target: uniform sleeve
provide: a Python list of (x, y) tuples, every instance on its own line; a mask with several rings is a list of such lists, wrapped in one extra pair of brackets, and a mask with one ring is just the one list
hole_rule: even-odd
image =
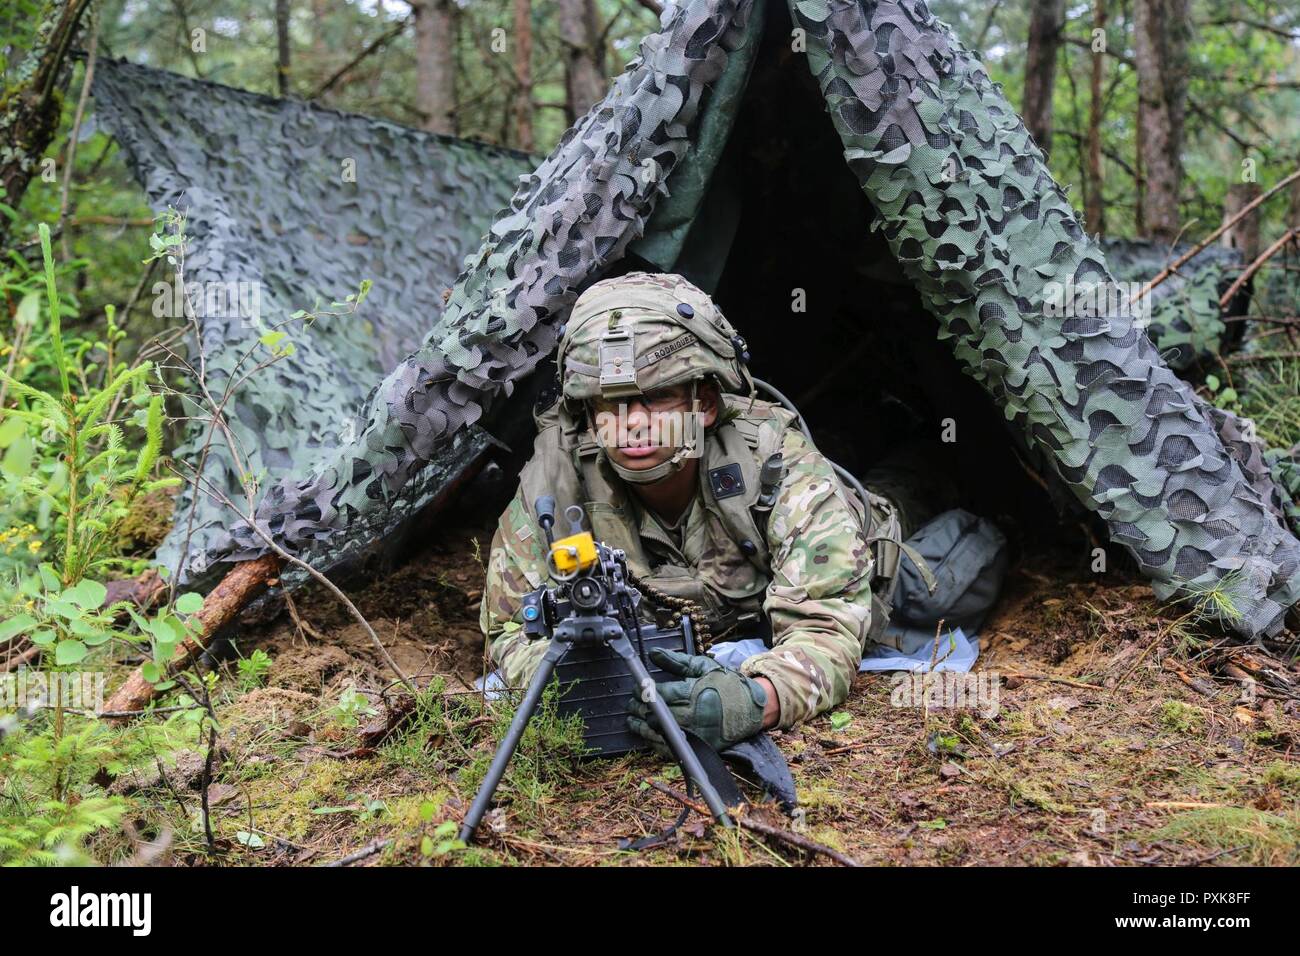
[(523, 634), (521, 610), (524, 597), (541, 585), (546, 578), (544, 535), (528, 511), (521, 496), (518, 492), (501, 516), (491, 545), (480, 615), (480, 627), (488, 643), (490, 654), (508, 686), (521, 687), (528, 683), (546, 650), (549, 640), (530, 640)]
[(801, 435), (791, 429), (783, 445), (786, 473), (770, 516), (767, 536), (773, 576), (763, 603), (772, 625), (773, 648), (746, 661), (741, 669), (746, 675), (767, 677), (774, 684), (780, 704), (780, 726), (787, 728), (841, 704), (847, 697), (862, 655), (870, 625), (872, 558), (855, 511), (835, 490), (838, 482), (828, 461)]

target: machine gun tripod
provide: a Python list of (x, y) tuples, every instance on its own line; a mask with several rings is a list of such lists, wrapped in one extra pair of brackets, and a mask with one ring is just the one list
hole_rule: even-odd
[[(645, 633), (654, 626), (640, 623), (636, 611), (641, 594), (628, 583), (625, 552), (595, 541), (591, 533), (582, 530), (583, 510), (575, 505), (565, 510), (572, 527), (569, 536), (554, 541), (555, 500), (543, 495), (534, 505), (547, 542), (549, 571), (557, 586), (544, 586), (528, 595), (523, 606), (524, 631), (530, 638), (551, 640), (459, 831), (459, 839), (469, 844), (529, 723), (558, 664), (576, 647), (604, 645), (621, 659), (657, 719), (662, 736), (687, 777), (696, 786), (716, 821), (729, 828), (733, 825), (728, 810), (668, 706), (663, 701), (632, 637), (641, 646)], [(684, 615), (680, 626), (689, 638), (691, 621)]]

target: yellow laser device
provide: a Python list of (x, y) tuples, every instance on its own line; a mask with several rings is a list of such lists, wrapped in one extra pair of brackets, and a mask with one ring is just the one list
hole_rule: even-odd
[(550, 554), (553, 568), (559, 575), (568, 576), (585, 570), (597, 561), (597, 548), (592, 534), (588, 532), (579, 532), (555, 541), (552, 545)]

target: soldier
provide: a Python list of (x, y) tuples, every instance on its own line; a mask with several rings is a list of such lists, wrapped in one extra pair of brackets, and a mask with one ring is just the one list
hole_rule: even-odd
[[(515, 496), (499, 521), (489, 560), (480, 622), (494, 659), (509, 686), (525, 686), (545, 651), (546, 641), (529, 641), (521, 631), (521, 600), (547, 580), (546, 544), (532, 505), (540, 494), (583, 507), (597, 539), (624, 550), (645, 608), (691, 609), (704, 643), (761, 635), (770, 649), (730, 670), (708, 656), (652, 651), (653, 660), (678, 679), (657, 686), (682, 726), (720, 750), (770, 727), (788, 728), (845, 701), (867, 641), (883, 630), (886, 604), (879, 597), (897, 565), (897, 551), (886, 552), (900, 532), (888, 502), (873, 495), (867, 510), (782, 407), (755, 398), (743, 341), (706, 294), (679, 276), (636, 273), (597, 282), (578, 298), (558, 349), (561, 400), (538, 414), (539, 435)], [(663, 749), (646, 705), (634, 699), (629, 727)]]

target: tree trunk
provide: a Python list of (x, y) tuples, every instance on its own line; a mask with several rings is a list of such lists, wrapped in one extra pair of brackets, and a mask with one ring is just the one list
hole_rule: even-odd
[[(1102, 157), (1103, 82), (1106, 53), (1090, 48), (1092, 57), (1090, 87), (1089, 123), (1087, 137), (1087, 167), (1086, 171), (1087, 195), (1085, 210), (1085, 224), (1096, 234), (1105, 235), (1105, 220), (1104, 185)], [(1107, 18), (1106, 0), (1094, 0), (1093, 28), (1104, 30)]]
[(1142, 200), (1142, 215), (1148, 235), (1162, 241), (1172, 241), (1180, 231), (1179, 198), (1183, 174), (1181, 156), (1188, 73), (1187, 49), (1189, 10), (1189, 0), (1134, 0), (1134, 46), (1137, 71), (1142, 165), (1146, 179)]
[[(0, 94), (0, 161), (0, 201), (16, 210), (58, 127), (62, 104), (61, 91), (69, 75), (67, 53), (73, 47), (89, 0), (52, 0), (42, 5), (37, 15), (41, 24), (30, 49), (16, 75), (23, 79)], [(0, 215), (0, 248), (5, 244), (11, 224), (9, 216)]]
[(277, 41), (277, 80), (278, 92), (281, 97), (289, 96), (290, 40), (289, 35), (290, 13), (290, 0), (276, 0), (275, 12)]
[(423, 128), (431, 132), (454, 135), (455, 83), (454, 59), (453, 0), (421, 0), (411, 5), (415, 15), (417, 67), (417, 107), (424, 115)]
[(560, 38), (566, 49), (565, 73), (566, 97), (566, 116), (570, 125), (587, 112), (593, 104), (603, 98), (608, 84), (605, 75), (601, 31), (594, 0), (557, 0), (557, 16)]
[(1041, 149), (1046, 153), (1051, 149), (1053, 98), (1059, 48), (1061, 47), (1065, 0), (1032, 0), (1027, 47), (1022, 115), (1025, 124)]
[[(1290, 185), (1289, 190), (1287, 227), (1293, 227), (1300, 226), (1300, 180), (1296, 180)], [(1300, 170), (1300, 154), (1295, 158), (1296, 168)]]
[(312, 0), (313, 31), (312, 36), (312, 54), (316, 62), (316, 68), (321, 69), (321, 63), (328, 55), (324, 26), (324, 22), (328, 7), (327, 0)]
[[(1260, 236), (1260, 219), (1257, 211), (1245, 216), (1242, 220), (1231, 227), (1221, 236), (1220, 243), (1225, 247), (1239, 250), (1246, 264), (1252, 263), (1259, 254)], [(1224, 205), (1224, 222), (1229, 221), (1261, 194), (1261, 188), (1258, 183), (1236, 183), (1229, 186)]]
[(514, 62), (516, 86), (514, 97), (514, 111), (515, 143), (519, 149), (531, 152), (534, 148), (533, 111), (532, 101), (533, 85), (531, 62), (533, 41), (531, 22), (531, 0), (514, 0)]

